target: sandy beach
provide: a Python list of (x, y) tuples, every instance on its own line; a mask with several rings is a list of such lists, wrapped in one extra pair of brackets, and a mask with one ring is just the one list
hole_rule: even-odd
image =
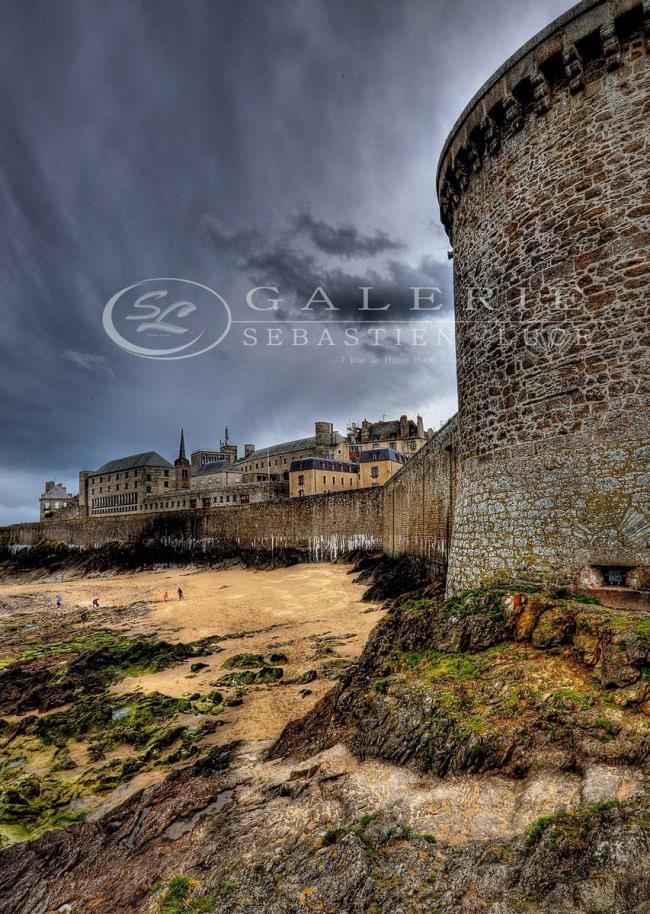
[[(209, 638), (209, 648), (177, 662), (165, 663), (162, 669), (121, 673), (109, 681), (106, 693), (120, 714), (120, 696), (125, 695), (124, 713), (133, 708), (134, 696), (155, 694), (191, 701), (190, 707), (170, 719), (168, 727), (186, 727), (186, 736), (198, 730), (206, 733), (195, 741), (200, 751), (235, 740), (275, 740), (287, 722), (304, 714), (333, 686), (335, 680), (360, 653), (381, 612), (375, 604), (360, 601), (366, 587), (356, 583), (348, 565), (299, 565), (265, 572), (240, 568), (219, 571), (179, 568), (60, 581), (0, 584), (0, 665), (8, 670), (23, 662), (30, 668), (46, 664), (51, 683), (64, 674), (72, 657), (96, 649), (97, 639), (116, 637), (124, 643), (142, 638), (144, 642), (186, 645)], [(104, 753), (98, 763), (93, 754), (92, 739), (68, 740), (66, 766), (60, 766), (61, 752), (31, 738), (11, 738), (4, 750), (0, 747), (0, 768), (13, 784), (19, 763), (26, 773), (74, 786), (73, 808), (91, 816), (104, 812), (138, 788), (156, 782), (187, 759), (165, 762), (159, 755), (107, 792), (94, 786), (90, 793), (83, 785), (114, 770), (135, 752), (126, 745)], [(239, 675), (246, 669), (274, 668), (277, 681), (244, 683), (224, 681), (224, 677)], [(27, 713), (4, 714), (13, 727), (42, 716), (42, 708), (32, 705)], [(218, 692), (224, 699), (222, 712), (202, 711), (201, 700)], [(257, 655), (258, 663), (238, 663), (239, 655)], [(47, 710), (50, 715), (70, 708), (64, 705)], [(100, 607), (91, 608), (96, 597)]]

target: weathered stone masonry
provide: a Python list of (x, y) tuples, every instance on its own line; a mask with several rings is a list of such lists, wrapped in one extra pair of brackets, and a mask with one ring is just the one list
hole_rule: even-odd
[(649, 2), (592, 2), (580, 3), (514, 56), (474, 98), (453, 130), (441, 157), (438, 185), (443, 220), (453, 241), (459, 394), (459, 481), (448, 581), (452, 590), (499, 574), (574, 582), (595, 565), (650, 564), (650, 196), (650, 107)]
[(379, 550), (383, 548), (383, 489), (366, 489), (353, 492), (230, 507), (190, 511), (76, 519), (12, 525), (0, 529), (0, 547), (32, 546), (43, 538), (76, 546), (97, 546), (111, 541), (132, 542), (162, 542), (176, 546), (181, 550), (205, 547), (228, 546), (269, 550), (290, 547), (304, 549), (306, 558), (316, 561), (331, 561), (347, 551), (355, 549)]

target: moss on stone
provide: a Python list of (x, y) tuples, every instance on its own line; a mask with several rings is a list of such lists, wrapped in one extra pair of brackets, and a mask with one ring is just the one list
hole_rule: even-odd
[(264, 666), (264, 658), (262, 654), (246, 653), (239, 653), (229, 658), (223, 663), (223, 667), (227, 669), (254, 669)]
[(224, 676), (218, 680), (218, 684), (225, 687), (232, 686), (240, 687), (244, 686), (271, 683), (278, 681), (283, 677), (283, 670), (279, 667), (268, 667), (264, 666), (258, 670), (247, 670), (235, 671)]

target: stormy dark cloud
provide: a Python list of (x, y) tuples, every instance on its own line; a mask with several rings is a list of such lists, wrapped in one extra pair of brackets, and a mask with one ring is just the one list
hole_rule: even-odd
[[(253, 228), (230, 233), (223, 224), (206, 221), (206, 230), (214, 243), (216, 256), (223, 262), (229, 261), (252, 287), (275, 289), (282, 298), (273, 316), (283, 319), (298, 318), (307, 311), (314, 316), (331, 322), (345, 318), (366, 322), (382, 316), (387, 321), (399, 318), (417, 320), (425, 316), (450, 317), (452, 312), (451, 276), (447, 261), (424, 255), (414, 265), (405, 260), (381, 258), (380, 264), (367, 259), (365, 269), (352, 270), (338, 261), (403, 250), (406, 246), (383, 231), (364, 236), (351, 226), (331, 226), (304, 211), (289, 220), (289, 228), (278, 235), (264, 234)], [(319, 240), (317, 253), (310, 251), (305, 244), (314, 241), (315, 226)], [(338, 249), (349, 238), (350, 253), (344, 257)], [(338, 254), (334, 259), (325, 260), (322, 254)], [(266, 291), (266, 297), (271, 300), (275, 298), (273, 291)]]
[[(308, 433), (314, 419), (330, 419), (342, 430), (348, 420), (418, 411), (435, 427), (455, 409), (454, 355), (451, 341), (434, 337), (416, 352), (395, 338), (396, 328), (447, 326), (452, 275), (435, 199), (435, 163), (447, 132), (473, 92), (520, 44), (571, 5), (563, 0), (408, 0), (398, 4), (367, 0), (99, 0), (13, 0), (3, 5), (0, 35), (0, 145), (0, 297), (3, 319), (0, 347), (2, 447), (0, 451), (0, 522), (33, 517), (44, 479), (59, 478), (76, 491), (76, 473), (116, 456), (154, 448), (172, 457), (182, 423), (190, 448), (213, 445), (226, 424), (237, 442), (267, 443)], [(226, 341), (200, 357), (181, 361), (142, 360), (122, 350), (103, 332), (102, 312), (109, 297), (140, 279), (183, 277), (215, 289), (228, 300), (235, 320)], [(410, 310), (411, 286), (438, 286), (447, 308), (430, 316)], [(250, 284), (278, 287), (282, 301), (277, 311), (255, 313), (245, 301)], [(292, 345), (292, 321), (326, 319), (334, 344), (320, 343), (317, 324), (307, 345)], [(372, 301), (392, 303), (384, 318), (357, 312), (358, 286), (373, 286)], [(316, 286), (323, 286), (339, 311), (301, 310)], [(344, 332), (358, 320), (359, 345), (345, 349)], [(367, 334), (381, 324), (386, 333), (377, 346)], [(270, 329), (281, 331), (282, 343), (267, 344)], [(245, 330), (255, 329), (257, 345), (245, 345)]]
[(293, 223), (297, 231), (306, 233), (315, 246), (326, 254), (337, 255), (346, 258), (365, 256), (371, 256), (388, 252), (401, 250), (405, 247), (404, 243), (391, 239), (386, 231), (377, 229), (370, 235), (363, 235), (354, 224), (339, 224), (335, 226), (328, 225), (325, 221), (316, 219), (310, 212), (303, 210), (293, 218)]

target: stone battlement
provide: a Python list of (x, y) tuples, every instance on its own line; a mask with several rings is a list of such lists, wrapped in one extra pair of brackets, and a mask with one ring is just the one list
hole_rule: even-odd
[(498, 153), (503, 143), (523, 129), (527, 121), (545, 115), (559, 96), (587, 92), (589, 84), (600, 78), (604, 72), (615, 72), (628, 63), (630, 43), (645, 41), (645, 50), (650, 49), (650, 2), (646, 0), (584, 0), (557, 19), (529, 41), (505, 62), (474, 96), (456, 122), (443, 148), (438, 165), (437, 186), (443, 224), (453, 241), (454, 212), (473, 175), (482, 168), (485, 161)]

